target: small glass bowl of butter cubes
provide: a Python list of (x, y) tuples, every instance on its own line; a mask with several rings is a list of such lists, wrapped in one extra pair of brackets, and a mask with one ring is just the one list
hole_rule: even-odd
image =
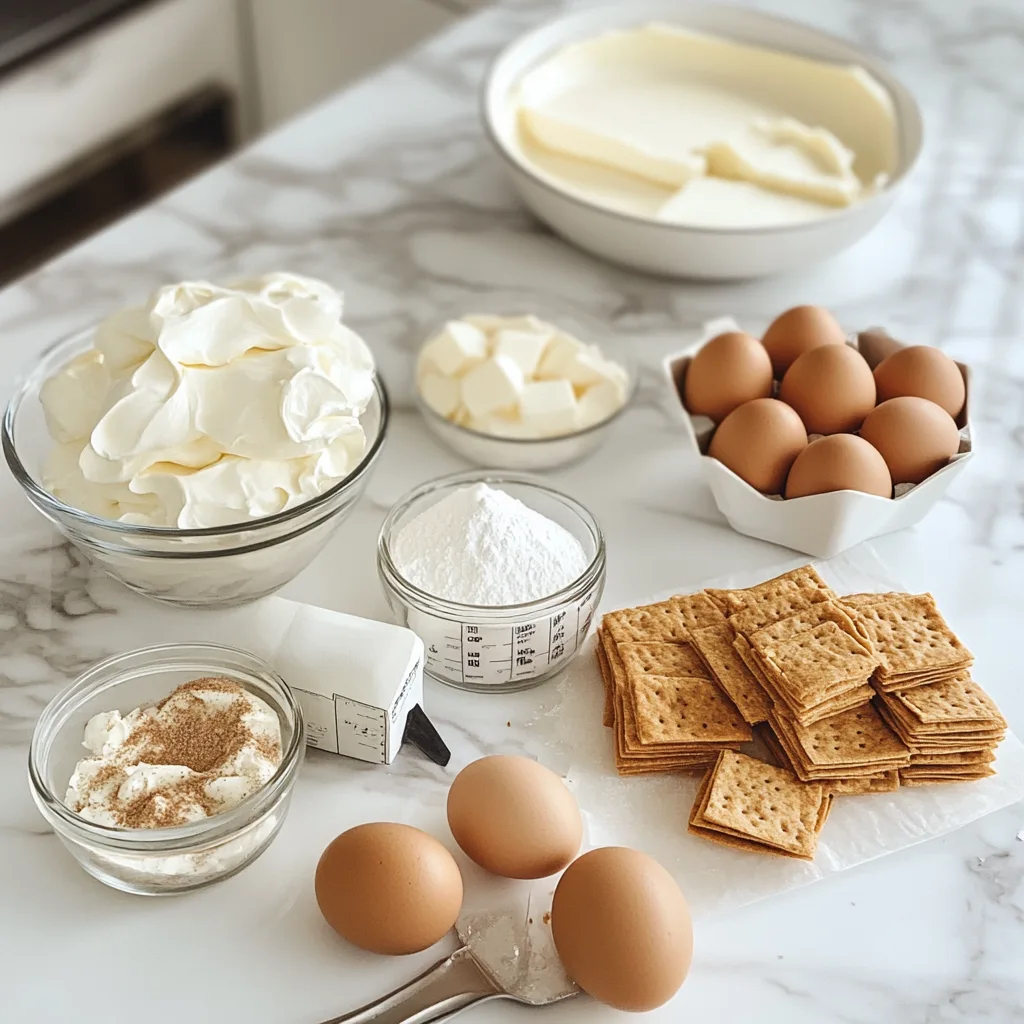
[(612, 424), (629, 405), (636, 387), (636, 373), (619, 358), (608, 358), (597, 345), (585, 343), (575, 335), (533, 315), (504, 316), (489, 314), (468, 314), (447, 322), (421, 347), (416, 370), (416, 399), (428, 426), (441, 441), (467, 460), (486, 467), (531, 471), (550, 469), (584, 459), (603, 443)]

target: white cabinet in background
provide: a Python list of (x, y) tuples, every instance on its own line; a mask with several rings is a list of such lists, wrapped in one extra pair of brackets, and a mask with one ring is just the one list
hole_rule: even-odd
[(454, 21), (459, 16), (457, 7), (449, 9), (426, 0), (241, 0), (249, 5), (255, 74), (258, 80), (258, 104), (261, 127), (264, 131), (322, 99), (348, 83), (368, 73)]

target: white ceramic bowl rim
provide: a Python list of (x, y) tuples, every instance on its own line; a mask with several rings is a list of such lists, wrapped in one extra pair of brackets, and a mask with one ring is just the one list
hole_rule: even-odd
[[(272, 667), (251, 653), (224, 645), (208, 643), (171, 643), (140, 648), (114, 655), (92, 665), (58, 693), (47, 705), (37, 722), (30, 746), (28, 764), (30, 781), (37, 797), (45, 802), (47, 813), (59, 819), (75, 833), (86, 835), (106, 846), (127, 850), (144, 851), (150, 847), (159, 847), (160, 851), (177, 848), (191, 849), (196, 843), (224, 839), (254, 821), (253, 808), (265, 803), (272, 804), (281, 794), (277, 792), (298, 767), (305, 744), (305, 733), (301, 710), (291, 689)], [(270, 780), (231, 809), (198, 821), (170, 828), (130, 829), (108, 826), (89, 821), (71, 810), (58, 795), (53, 793), (45, 778), (45, 766), (39, 763), (37, 744), (44, 720), (64, 710), (64, 705), (73, 699), (73, 691), (94, 677), (101, 677), (110, 666), (129, 656), (149, 656), (154, 662), (187, 648), (214, 657), (244, 660), (272, 680), (279, 688), (294, 722), (291, 739), (283, 750), (281, 763)], [(231, 671), (221, 664), (217, 671)]]
[[(498, 470), (467, 470), (428, 481), (407, 493), (392, 506), (381, 528), (378, 540), (378, 559), (386, 574), (434, 614), (445, 613), (454, 621), (469, 617), (481, 620), (491, 617), (503, 617), (525, 615), (532, 617), (557, 608), (572, 600), (577, 591), (590, 585), (602, 573), (606, 559), (606, 550), (603, 532), (594, 516), (581, 503), (530, 474)], [(482, 483), (500, 488), (504, 483), (541, 491), (568, 507), (588, 529), (594, 538), (595, 552), (586, 569), (575, 579), (554, 594), (534, 601), (508, 605), (474, 605), (444, 599), (411, 583), (398, 570), (391, 556), (390, 541), (397, 519), (422, 499), (445, 489)]]
[[(374, 390), (380, 406), (380, 421), (377, 433), (358, 464), (349, 475), (326, 491), (292, 508), (261, 518), (216, 527), (186, 528), (135, 525), (101, 518), (66, 504), (43, 487), (26, 468), (16, 450), (15, 435), (15, 421), (22, 402), (27, 396), (27, 389), (39, 372), (42, 364), (65, 347), (71, 351), (76, 343), (92, 336), (93, 327), (70, 334), (48, 346), (35, 360), (31, 368), (16, 379), (14, 392), (8, 403), (2, 423), (2, 448), (12, 474), (33, 501), (61, 516), (89, 526), (118, 534), (138, 537), (183, 538), (216, 538), (280, 525), (304, 516), (328, 503), (341, 492), (352, 487), (370, 468), (380, 452), (386, 437), (390, 414), (389, 396), (378, 371), (373, 374)], [(242, 551), (261, 546), (261, 542), (255, 542)], [(180, 554), (164, 553), (168, 557), (180, 557)], [(223, 555), (228, 551), (217, 551), (212, 554)], [(153, 557), (161, 557), (161, 553), (153, 552)]]
[[(894, 109), (897, 131), (901, 140), (898, 169), (876, 193), (857, 204), (825, 213), (820, 217), (805, 223), (751, 227), (717, 227), (667, 223), (591, 202), (557, 185), (539, 173), (530, 162), (507, 146), (501, 132), (495, 126), (495, 110), (506, 94), (497, 95), (496, 79), (504, 64), (536, 38), (549, 32), (556, 27), (563, 28), (578, 23), (588, 24), (595, 9), (578, 10), (548, 21), (515, 39), (500, 51), (488, 66), (480, 96), (480, 114), (485, 132), (503, 160), (527, 176), (540, 188), (582, 209), (599, 212), (613, 218), (666, 232), (687, 231), (718, 235), (770, 235), (781, 231), (792, 232), (813, 231), (824, 221), (834, 222), (853, 216), (858, 207), (878, 196), (894, 190), (910, 173), (917, 161), (922, 147), (923, 124), (919, 106), (911, 93), (882, 63), (844, 39), (799, 21), (746, 8), (732, 7), (732, 11), (740, 11), (754, 22), (798, 29), (805, 33), (846, 49), (854, 60), (872, 74), (894, 99), (898, 99), (909, 113), (909, 133), (898, 131), (904, 126), (897, 105)], [(687, 11), (705, 11), (722, 10), (721, 5), (687, 1), (679, 5), (679, 24), (684, 25)], [(908, 133), (916, 142), (911, 152), (904, 152), (903, 139)], [(638, 13), (635, 24), (639, 26), (652, 18)], [(662, 14), (659, 20), (670, 21), (672, 15)], [(566, 43), (558, 43), (549, 53)]]

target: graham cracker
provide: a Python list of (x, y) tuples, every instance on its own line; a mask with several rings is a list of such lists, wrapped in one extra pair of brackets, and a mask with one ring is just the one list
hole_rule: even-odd
[(803, 859), (813, 859), (819, 830), (828, 814), (828, 797), (820, 785), (802, 783), (790, 772), (735, 752), (723, 751), (703, 784), (690, 819), (690, 830), (715, 841), (723, 841), (720, 837), (741, 841), (742, 847), (769, 853), (783, 853)]
[[(794, 716), (854, 692), (865, 700), (872, 698), (876, 693), (867, 680), (854, 678), (820, 683), (819, 688), (812, 692), (800, 693), (793, 691), (785, 677), (778, 667), (767, 661), (758, 652), (747, 646), (742, 654), (748, 667), (756, 667), (758, 680), (770, 695), (776, 706), (783, 703), (790, 708)], [(739, 650), (747, 641), (739, 636), (734, 646)]]
[(663, 602), (616, 611), (605, 615), (602, 624), (615, 643), (640, 642), (666, 642), (679, 643), (689, 640), (690, 629), (712, 624), (721, 619), (721, 614), (703, 594), (692, 594), (673, 597)]
[(712, 677), (696, 650), (689, 643), (637, 642), (618, 643), (617, 647), (628, 679), (649, 674), (671, 676), (683, 676), (712, 679)]
[(844, 595), (840, 600), (842, 604), (848, 608), (856, 609), (868, 605), (890, 602), (904, 595), (896, 592), (866, 592), (849, 595)]
[(706, 588), (703, 592), (721, 614), (724, 617), (729, 607), (726, 597), (732, 591), (712, 588)]
[(1005, 728), (968, 729), (931, 733), (923, 735), (908, 728), (904, 720), (892, 706), (883, 699), (879, 699), (875, 707), (889, 726), (914, 752), (961, 752), (996, 746), (1005, 736)]
[(819, 694), (814, 696), (817, 703), (804, 705), (780, 688), (766, 673), (756, 653), (750, 649), (745, 638), (738, 634), (734, 642), (734, 648), (770, 701), (775, 710), (780, 710), (802, 724), (809, 725), (843, 711), (869, 702), (874, 695), (872, 688), (865, 683), (847, 690), (848, 683), (833, 687), (818, 701)]
[(807, 767), (823, 769), (874, 766), (876, 770), (910, 763), (910, 750), (894, 731), (889, 728), (874, 706), (869, 704), (842, 713), (809, 727), (805, 727), (777, 716), (771, 718), (769, 724), (782, 741), (792, 740), (798, 749), (800, 761)]
[(832, 795), (863, 795), (873, 793), (896, 791), (899, 787), (900, 781), (898, 769), (858, 778), (832, 780), (823, 784)]
[(881, 654), (882, 661), (878, 671), (879, 679), (910, 673), (921, 674), (939, 669), (968, 666), (973, 660), (973, 656), (948, 627), (938, 610), (931, 594), (902, 595), (889, 601), (863, 605), (857, 610), (869, 638)]
[(796, 712), (791, 712), (788, 707), (779, 707), (780, 711), (802, 726), (809, 727), (842, 713), (871, 703), (873, 692), (869, 686), (863, 685)]
[(771, 643), (760, 652), (765, 672), (801, 702), (813, 703), (813, 695), (824, 696), (830, 689), (847, 683), (849, 688), (866, 682), (878, 663), (878, 656), (866, 648), (861, 640), (845, 631), (835, 621), (826, 621), (787, 640)]
[(716, 684), (708, 679), (649, 675), (631, 678), (630, 682), (639, 738), (643, 744), (677, 743), (682, 744), (741, 743), (751, 740), (751, 731), (734, 706)]
[(779, 620), (751, 633), (748, 638), (751, 647), (762, 654), (773, 645), (808, 631), (825, 622), (832, 621), (846, 633), (857, 638), (868, 651), (873, 653), (870, 643), (864, 634), (859, 632), (857, 621), (835, 601), (820, 601), (790, 616)]
[(726, 692), (748, 724), (753, 725), (766, 721), (771, 708), (771, 699), (746, 665), (733, 646), (734, 632), (731, 626), (724, 622), (719, 624), (696, 629), (691, 634), (691, 643), (721, 688)]
[(990, 748), (982, 748), (975, 751), (971, 751), (952, 753), (947, 752), (937, 753), (930, 753), (912, 752), (911, 759), (911, 766), (926, 765), (936, 766), (945, 765), (988, 764), (995, 760), (995, 751)]
[(732, 626), (738, 633), (749, 634), (772, 623), (801, 611), (815, 603), (834, 600), (836, 596), (811, 566), (807, 565), (752, 587), (741, 590), (724, 592), (723, 598), (727, 609), (726, 614)]
[(612, 727), (614, 723), (614, 708), (612, 696), (612, 688), (614, 684), (606, 653), (604, 648), (605, 638), (603, 629), (599, 628), (597, 632), (597, 639), (596, 650), (598, 663), (604, 687), (603, 720), (604, 727)]
[(929, 772), (920, 772), (910, 768), (900, 770), (900, 781), (902, 786), (925, 785), (976, 781), (995, 775), (995, 770), (989, 766), (982, 766), (975, 770), (960, 772), (955, 769), (938, 768)]
[(994, 701), (971, 677), (968, 672), (961, 672), (951, 679), (916, 687), (909, 691), (895, 693), (895, 700), (913, 714), (923, 727), (951, 723), (959, 724), (971, 721), (997, 722), (1005, 727), (1005, 721)]
[(721, 621), (724, 615), (705, 592), (700, 591), (695, 593), (677, 596), (672, 599), (676, 604), (678, 610), (690, 632)]
[(713, 762), (713, 758), (704, 758), (699, 760), (695, 759), (690, 763), (685, 763), (678, 761), (653, 762), (643, 761), (628, 761), (617, 765), (617, 774), (622, 777), (634, 777), (638, 776), (674, 773), (679, 774), (704, 774)]
[(888, 717), (897, 722), (901, 731), (916, 738), (938, 738), (948, 734), (961, 735), (999, 731), (1006, 725), (1002, 718), (981, 720), (955, 720), (924, 723), (919, 720), (908, 707), (894, 698), (895, 695), (879, 695), (879, 705), (884, 705), (888, 712)]

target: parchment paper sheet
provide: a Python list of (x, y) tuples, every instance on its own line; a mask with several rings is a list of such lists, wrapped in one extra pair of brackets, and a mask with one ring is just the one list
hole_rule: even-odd
[[(1010, 732), (997, 752), (996, 776), (975, 782), (900, 789), (894, 793), (837, 797), (812, 863), (730, 849), (687, 834), (687, 820), (700, 779), (682, 774), (619, 779), (614, 770), (612, 731), (601, 725), (603, 691), (592, 636), (560, 682), (560, 700), (535, 726), (546, 735), (550, 765), (564, 772), (587, 818), (589, 846), (628, 845), (646, 851), (667, 867), (680, 882), (696, 916), (725, 910), (792, 889), (949, 832), (1024, 798), (1024, 745)], [(862, 545), (835, 558), (813, 564), (838, 594), (909, 589), (890, 577), (872, 548)], [(736, 573), (678, 589), (675, 593), (690, 592), (704, 586), (725, 588), (750, 586), (808, 561), (800, 558), (771, 570)], [(631, 603), (644, 604), (671, 596), (665, 592)]]

